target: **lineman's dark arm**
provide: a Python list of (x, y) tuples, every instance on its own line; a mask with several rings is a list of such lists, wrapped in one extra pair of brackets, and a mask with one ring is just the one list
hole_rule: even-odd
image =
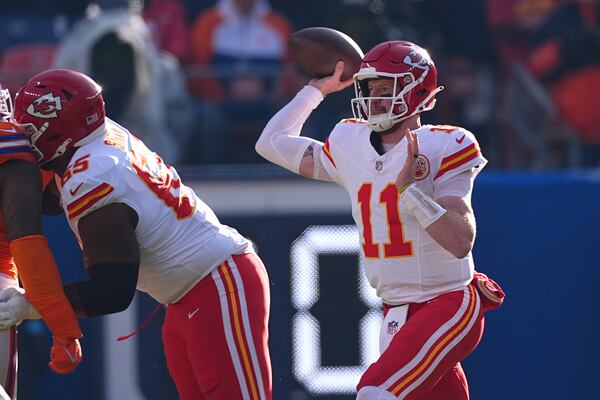
[(96, 210), (83, 218), (78, 222), (79, 235), (82, 242), (85, 263), (90, 276), (89, 280), (71, 284), (65, 286), (65, 292), (77, 315), (82, 316), (96, 316), (119, 312), (125, 310), (132, 301), (136, 289), (140, 259), (138, 243), (135, 233), (138, 217), (134, 210), (122, 203), (113, 203)]
[(30, 235), (42, 235), (42, 209), (41, 202), (42, 190), (41, 175), (37, 166), (32, 162), (20, 160), (11, 160), (0, 165), (0, 205), (5, 223), (6, 231), (9, 241)]
[(44, 215), (59, 215), (64, 213), (64, 211), (60, 205), (60, 195), (58, 189), (54, 180), (52, 180), (47, 186), (43, 192), (42, 197), (42, 211)]

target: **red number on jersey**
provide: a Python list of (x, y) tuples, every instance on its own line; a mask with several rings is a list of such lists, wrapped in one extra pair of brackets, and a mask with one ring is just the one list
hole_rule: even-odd
[[(384, 258), (404, 257), (413, 255), (412, 242), (404, 240), (404, 233), (399, 211), (399, 196), (396, 185), (391, 182), (380, 194), (380, 198), (379, 203), (384, 205), (386, 209), (389, 242), (384, 243)], [(360, 188), (358, 192), (358, 202), (360, 206), (363, 225), (362, 244), (364, 252), (366, 258), (379, 258), (379, 243), (373, 242), (373, 229), (371, 221), (371, 209), (372, 183), (364, 183)]]
[[(168, 165), (164, 164), (161, 158), (144, 147), (141, 141), (132, 135), (132, 148), (130, 151), (132, 164), (135, 169), (138, 176), (158, 198), (174, 211), (178, 219), (182, 219), (190, 217), (195, 212), (195, 205), (194, 198), (186, 187), (181, 188), (181, 182)], [(120, 131), (112, 129), (104, 140), (106, 144), (114, 146), (124, 151), (127, 151), (127, 136)]]
[[(181, 187), (181, 181), (175, 175), (169, 166), (165, 164), (160, 157), (141, 146), (142, 142), (138, 139), (132, 136), (133, 144), (131, 151), (132, 156), (132, 163), (138, 175), (154, 194), (155, 194), (169, 207), (173, 209), (178, 219), (184, 219), (192, 216), (195, 210), (195, 202), (187, 187)], [(153, 163), (153, 167), (148, 167)]]
[(373, 242), (373, 231), (371, 221), (371, 207), (372, 183), (364, 183), (358, 191), (358, 201), (360, 205), (361, 212), (361, 216), (363, 223), (363, 233), (362, 242), (365, 258), (379, 258), (379, 245)]
[(69, 164), (63, 175), (62, 180), (63, 185), (74, 175), (81, 172), (86, 171), (89, 167), (89, 163), (88, 159), (91, 154), (88, 154), (81, 157), (76, 160), (71, 164)]

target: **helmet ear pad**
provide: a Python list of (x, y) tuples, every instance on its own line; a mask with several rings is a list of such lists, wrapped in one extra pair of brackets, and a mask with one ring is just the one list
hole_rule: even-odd
[(33, 77), (20, 89), (15, 98), (14, 111), (15, 120), (25, 127), (34, 148), (34, 152), (38, 159), (38, 163), (42, 164), (62, 155), (70, 148), (76, 147), (78, 143), (104, 124), (106, 117), (105, 104), (101, 94), (102, 88), (88, 76), (75, 71), (64, 69), (55, 69), (45, 71)]

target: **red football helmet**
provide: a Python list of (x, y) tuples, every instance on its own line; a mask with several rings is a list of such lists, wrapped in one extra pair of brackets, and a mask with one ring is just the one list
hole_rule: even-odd
[(45, 71), (34, 76), (19, 90), (15, 98), (14, 111), (14, 116), (17, 123), (21, 124), (29, 135), (38, 163), (42, 165), (62, 155), (68, 150), (79, 145), (81, 141), (104, 124), (106, 115), (104, 102), (101, 92), (101, 87), (89, 77), (81, 73), (66, 69), (54, 69)]
[(12, 106), (10, 94), (8, 89), (4, 89), (0, 83), (0, 121), (9, 121), (12, 111)]
[[(354, 75), (356, 97), (352, 101), (352, 107), (355, 117), (367, 120), (370, 128), (377, 132), (385, 131), (391, 128), (397, 123), (423, 111), (431, 110), (435, 104), (435, 95), (444, 88), (437, 85), (437, 70), (427, 51), (419, 46), (407, 41), (389, 41), (377, 45), (367, 53), (363, 59), (360, 70)], [(368, 83), (369, 79), (379, 79), (381, 78), (392, 78), (394, 91), (388, 97), (371, 97), (369, 92)], [(390, 100), (391, 97), (392, 103), (389, 112), (377, 115), (371, 115), (371, 100)]]

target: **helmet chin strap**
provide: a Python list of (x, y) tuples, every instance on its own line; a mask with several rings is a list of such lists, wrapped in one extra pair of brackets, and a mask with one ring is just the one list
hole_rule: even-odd
[(60, 145), (52, 156), (48, 159), (42, 162), (39, 161), (43, 158), (43, 154), (36, 145), (36, 143), (49, 127), (49, 123), (45, 121), (39, 129), (36, 128), (34, 124), (31, 123), (20, 125), (27, 130), (33, 149), (34, 148), (37, 160), (40, 166), (44, 165), (53, 160), (63, 155), (66, 151), (69, 145), (72, 141), (72, 139), (68, 138)]
[(72, 141), (72, 139), (70, 138), (68, 138), (61, 144), (52, 158), (53, 159), (62, 156), (66, 151), (69, 145)]
[(406, 111), (406, 105), (403, 101), (397, 102), (394, 101), (391, 105), (390, 110), (386, 113), (381, 114), (377, 115), (372, 115), (368, 117), (367, 121), (369, 126), (373, 131), (378, 132), (383, 132), (387, 131), (391, 129), (398, 123), (410, 117), (412, 115), (399, 115), (393, 112), (398, 105), (400, 111)]
[(403, 100), (398, 101), (395, 99), (392, 103), (388, 112), (376, 115), (368, 115), (367, 121), (369, 126), (373, 131), (378, 132), (383, 132), (389, 130), (394, 127), (395, 124), (408, 117), (394, 113), (394, 110), (398, 107), (400, 112), (406, 112), (406, 104)]
[(384, 114), (377, 115), (368, 117), (368, 124), (371, 129), (376, 132), (383, 132), (388, 130), (392, 128), (396, 123), (395, 118), (395, 114), (392, 113), (390, 119), (390, 114)]
[[(72, 139), (68, 138), (60, 145), (52, 157), (42, 162), (39, 162), (39, 165), (42, 166), (60, 157), (66, 152), (69, 145), (72, 141)], [(41, 151), (40, 154), (42, 154)]]

